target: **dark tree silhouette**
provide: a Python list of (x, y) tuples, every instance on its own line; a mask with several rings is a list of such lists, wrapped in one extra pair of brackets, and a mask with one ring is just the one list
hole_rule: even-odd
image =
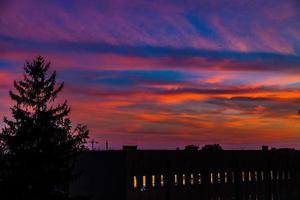
[(11, 109), (13, 120), (4, 117), (5, 126), (0, 134), (0, 147), (3, 147), (3, 156), (4, 160), (2, 164), (5, 170), (0, 178), (1, 186), (0, 199), (27, 200), (39, 200), (68, 199), (68, 184), (77, 176), (73, 172), (73, 168), (77, 154), (81, 151), (85, 150), (85, 144), (88, 137), (88, 130), (86, 126), (78, 125), (73, 129), (68, 115), (71, 110), (66, 101), (60, 104), (56, 104), (55, 101), (58, 94), (63, 88), (63, 83), (57, 86), (56, 81), (56, 72), (49, 74), (50, 63), (46, 63), (42, 57), (37, 57), (33, 62), (26, 62), (24, 69), (25, 71), (23, 80), (14, 82), (15, 92), (10, 91), (10, 97), (16, 103)]
[(196, 151), (200, 148), (198, 146), (194, 145), (187, 145), (186, 147), (185, 145), (185, 150), (191, 150)]
[(204, 151), (219, 151), (223, 150), (223, 149), (220, 144), (208, 144), (202, 147), (203, 152)]

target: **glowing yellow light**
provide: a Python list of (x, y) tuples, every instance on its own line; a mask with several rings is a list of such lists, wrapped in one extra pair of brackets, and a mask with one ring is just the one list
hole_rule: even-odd
[(252, 179), (251, 173), (249, 170), (248, 177), (250, 183)]
[(152, 175), (152, 187), (155, 187), (155, 175)]
[(143, 176), (142, 179), (143, 183), (143, 187), (146, 187), (146, 176)]
[(164, 185), (164, 175), (161, 175), (160, 177), (160, 181), (162, 188)]
[(191, 174), (190, 179), (191, 185), (194, 185), (194, 176), (195, 175)]
[(136, 188), (137, 188), (137, 177), (135, 175), (133, 178), (133, 187)]
[(219, 172), (217, 173), (218, 183), (221, 183), (221, 174)]
[(198, 175), (198, 184), (202, 184), (202, 180), (200, 172)]
[(210, 173), (210, 183), (213, 184), (214, 182), (214, 180), (213, 173)]
[(174, 176), (174, 185), (177, 186), (178, 184), (178, 178), (176, 173)]

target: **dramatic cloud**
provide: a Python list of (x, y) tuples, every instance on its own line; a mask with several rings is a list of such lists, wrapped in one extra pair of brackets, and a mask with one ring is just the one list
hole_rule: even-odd
[(61, 100), (68, 99), (72, 107), (72, 117), (75, 121), (88, 124), (91, 130), (91, 137), (100, 141), (101, 146), (107, 139), (113, 148), (119, 148), (124, 144), (138, 144), (145, 148), (173, 148), (189, 144), (221, 143), (228, 148), (255, 148), (263, 144), (278, 146), (299, 146), (300, 137), (298, 133), (300, 126), (300, 120), (297, 114), (300, 104), (300, 3), (295, 0), (254, 0), (249, 1), (231, 0), (192, 0), (188, 1), (174, 0), (156, 0), (152, 1), (130, 0), (93, 1), (71, 0), (62, 1), (2, 0), (0, 6), (0, 116), (9, 115), (10, 102), (7, 92), (12, 88), (13, 80), (21, 78), (24, 62), (41, 55), (52, 63), (52, 69), (58, 71), (59, 81), (64, 81), (66, 86)]

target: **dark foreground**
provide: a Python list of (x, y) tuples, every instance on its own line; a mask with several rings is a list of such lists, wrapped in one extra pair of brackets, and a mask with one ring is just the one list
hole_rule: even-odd
[(89, 196), (93, 200), (200, 200), (274, 200), (300, 200), (300, 152), (295, 150), (282, 149), (280, 150), (218, 151), (212, 152), (208, 151), (186, 150), (182, 151), (178, 150), (134, 150), (112, 151), (93, 151), (84, 153), (80, 158), (77, 165), (77, 170), (84, 170), (80, 179), (71, 185), (70, 189), (72, 195), (82, 195)]

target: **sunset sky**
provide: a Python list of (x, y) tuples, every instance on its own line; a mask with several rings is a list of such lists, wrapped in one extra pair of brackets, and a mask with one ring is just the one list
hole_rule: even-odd
[(90, 129), (91, 137), (99, 142), (99, 147), (103, 149), (107, 139), (111, 148), (118, 149), (124, 144), (136, 144), (143, 148), (172, 149), (190, 144), (202, 145), (209, 143), (219, 143), (227, 149), (259, 148), (262, 144), (279, 147), (293, 147), (300, 148), (300, 117), (297, 113), (300, 108), (300, 2), (296, 0), (176, 0), (109, 0), (105, 1), (61, 0), (38, 1), (34, 0), (0, 0), (0, 117), (9, 116), (9, 108), (12, 104), (8, 96), (8, 91), (13, 88), (13, 80), (22, 78), (22, 71), (25, 60), (31, 60), (40, 55), (52, 62), (52, 70), (57, 70), (59, 82), (65, 81), (65, 88), (61, 95), (61, 99), (67, 99), (72, 108), (71, 118), (74, 122), (87, 124)]

